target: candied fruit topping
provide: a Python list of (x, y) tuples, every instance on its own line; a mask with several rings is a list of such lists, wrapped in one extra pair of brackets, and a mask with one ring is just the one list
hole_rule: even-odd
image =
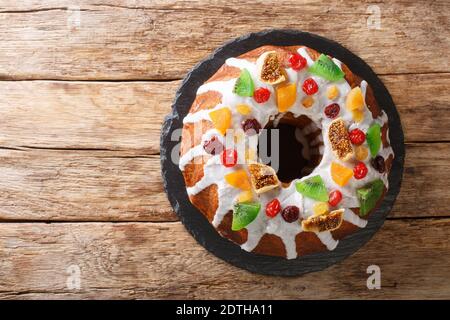
[(338, 205), (341, 202), (342, 198), (342, 193), (338, 190), (334, 190), (330, 192), (329, 196), (329, 200), (328, 202), (330, 206), (334, 207)]
[(276, 90), (277, 102), (278, 110), (281, 112), (285, 112), (291, 108), (295, 102), (296, 100), (296, 84), (294, 83), (285, 83), (287, 84), (282, 84), (277, 87)]
[(253, 135), (258, 134), (261, 129), (261, 126), (259, 122), (255, 119), (246, 119), (242, 124), (242, 128), (247, 135)]
[(251, 190), (251, 186), (250, 181), (247, 174), (245, 170), (241, 169), (236, 171), (226, 174), (224, 178), (227, 183), (234, 187), (242, 190), (249, 191)]
[(368, 156), (369, 151), (368, 150), (365, 146), (360, 145), (355, 148), (355, 158), (360, 161), (364, 161)]
[(353, 120), (358, 123), (362, 122), (364, 119), (364, 111), (360, 110), (353, 110), (351, 111)]
[(248, 165), (248, 169), (250, 173), (251, 178), (251, 182), (256, 192), (256, 193), (260, 194), (266, 192), (275, 188), (279, 186), (279, 181), (273, 168), (269, 166), (259, 163), (252, 163)]
[(372, 167), (380, 173), (384, 173), (386, 169), (385, 161), (383, 157), (379, 155), (372, 159), (371, 162)]
[(331, 85), (333, 86), (328, 87), (327, 92), (326, 91), (328, 100), (333, 100), (337, 98), (339, 94), (339, 90), (336, 85)]
[(354, 87), (348, 94), (346, 98), (346, 106), (349, 111), (358, 110), (363, 110), (364, 106), (364, 100), (361, 89), (360, 87)]
[(231, 230), (236, 231), (243, 229), (255, 219), (259, 213), (261, 206), (261, 204), (257, 202), (246, 202), (242, 203), (238, 203), (234, 205), (233, 212), (233, 216)]
[(232, 167), (236, 165), (237, 161), (237, 151), (233, 149), (227, 149), (222, 152), (222, 154), (221, 158), (222, 164), (226, 167)]
[(213, 155), (221, 153), (223, 150), (223, 145), (216, 136), (212, 136), (211, 139), (204, 142), (203, 145), (204, 150), (209, 154)]
[(249, 105), (245, 104), (238, 104), (236, 107), (237, 112), (241, 114), (242, 115), (247, 115), (251, 113), (251, 107)]
[(340, 186), (342, 187), (346, 185), (352, 177), (354, 173), (352, 169), (346, 167), (335, 162), (331, 162), (331, 176), (334, 182)]
[(349, 132), (349, 137), (352, 144), (357, 145), (361, 145), (365, 140), (365, 135), (363, 131), (359, 129), (353, 129), (353, 130)]
[(295, 222), (299, 217), (300, 209), (296, 206), (288, 206), (282, 210), (281, 214), (284, 220), (289, 223)]
[(242, 69), (239, 78), (236, 80), (233, 92), (238, 95), (244, 97), (249, 97), (253, 96), (254, 90), (254, 83), (251, 76), (250, 72), (246, 69)]
[(227, 107), (226, 107), (214, 110), (209, 113), (210, 118), (216, 130), (222, 134), (223, 135), (225, 135), (227, 129), (230, 127), (231, 123), (232, 115), (231, 110)]
[(306, 108), (311, 108), (314, 103), (314, 98), (310, 96), (306, 96), (302, 101), (302, 105)]
[(299, 53), (295, 52), (297, 53), (292, 53), (289, 57), (289, 61), (291, 68), (297, 71), (298, 71), (304, 68), (307, 64), (307, 60), (302, 56)]
[(344, 209), (339, 209), (317, 216), (312, 216), (307, 219), (302, 221), (302, 227), (304, 231), (317, 232), (330, 231), (335, 230), (339, 228), (341, 224), (343, 219)]
[(267, 203), (266, 208), (266, 215), (271, 218), (275, 217), (281, 210), (281, 205), (278, 199), (274, 199)]
[(305, 80), (302, 87), (303, 92), (308, 95), (312, 95), (318, 92), (318, 86), (315, 80), (311, 78), (309, 78)]
[(253, 199), (253, 192), (251, 190), (247, 190), (240, 193), (238, 197), (238, 201), (239, 203), (252, 201)]
[(263, 88), (258, 88), (254, 93), (253, 97), (256, 102), (261, 104), (262, 103), (266, 102), (269, 100), (271, 93), (267, 88), (265, 88), (261, 87)]
[(257, 157), (257, 154), (255, 150), (251, 148), (247, 148), (245, 152), (245, 158), (246, 162), (249, 162), (256, 161)]
[(355, 179), (362, 179), (367, 175), (368, 171), (367, 167), (366, 166), (363, 162), (358, 162), (355, 166), (353, 170), (354, 175)]
[(344, 122), (341, 118), (333, 120), (328, 129), (328, 136), (332, 149), (340, 160), (345, 161), (350, 159), (353, 155), (353, 148), (351, 144), (350, 140), (348, 136), (348, 132)]
[(381, 140), (381, 126), (377, 123), (375, 123), (371, 125), (367, 131), (366, 140), (367, 138), (367, 144), (368, 144), (371, 156), (374, 157), (376, 156), (381, 146), (382, 141)]
[(260, 66), (260, 79), (265, 83), (273, 85), (278, 84), (286, 80), (286, 78), (280, 64), (277, 53), (275, 51), (271, 51), (265, 53), (260, 56), (260, 59), (262, 59), (262, 64), (260, 60), (258, 63)]
[(315, 216), (320, 215), (325, 213), (329, 211), (329, 206), (327, 202), (318, 202), (313, 205), (313, 212)]
[(335, 118), (339, 115), (340, 109), (340, 108), (339, 104), (335, 103), (331, 103), (333, 104), (328, 105), (324, 110), (325, 115), (330, 119), (334, 119)]

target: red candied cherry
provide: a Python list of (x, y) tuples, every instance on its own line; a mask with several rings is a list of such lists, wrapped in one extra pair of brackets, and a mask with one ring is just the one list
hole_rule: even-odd
[(329, 195), (329, 200), (328, 202), (330, 206), (334, 207), (338, 205), (342, 199), (342, 193), (338, 190), (333, 190)]
[(242, 128), (244, 132), (248, 135), (251, 135), (258, 134), (261, 129), (261, 125), (260, 124), (256, 119), (246, 119), (242, 124)]
[(298, 207), (296, 206), (288, 206), (282, 210), (281, 214), (283, 218), (286, 222), (291, 223), (297, 220), (298, 220), (300, 211)]
[(209, 154), (213, 155), (218, 154), (223, 151), (223, 145), (216, 136), (214, 136), (209, 140), (205, 141), (203, 145), (204, 150)]
[(318, 90), (318, 86), (316, 82), (311, 78), (309, 78), (305, 80), (302, 87), (303, 91), (308, 95), (312, 95), (316, 93)]
[(292, 53), (289, 57), (289, 62), (292, 68), (293, 69), (297, 71), (301, 70), (302, 69), (306, 66), (307, 62), (307, 60), (302, 56), (298, 53)]
[(353, 129), (353, 130), (349, 132), (349, 138), (353, 145), (360, 145), (365, 142), (366, 137), (363, 131), (359, 129)]
[(340, 107), (339, 104), (335, 103), (331, 103), (333, 104), (328, 105), (324, 110), (325, 115), (329, 118), (332, 119), (336, 118), (338, 115), (340, 111)]
[(275, 217), (280, 211), (281, 209), (281, 205), (278, 199), (273, 199), (273, 200), (266, 204), (266, 215), (271, 218)]
[(366, 166), (363, 162), (358, 162), (354, 168), (353, 171), (355, 179), (362, 179), (366, 176), (368, 172), (368, 168)]
[(261, 88), (256, 89), (253, 96), (254, 100), (258, 103), (263, 103), (269, 100), (271, 94), (269, 90), (266, 88), (261, 87)]
[(233, 149), (227, 149), (223, 151), (221, 156), (222, 164), (226, 167), (232, 167), (236, 165), (237, 161), (237, 151)]

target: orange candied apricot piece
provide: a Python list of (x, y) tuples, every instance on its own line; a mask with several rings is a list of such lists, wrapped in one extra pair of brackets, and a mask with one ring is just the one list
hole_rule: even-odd
[(287, 83), (285, 84), (280, 84), (276, 89), (277, 104), (279, 112), (285, 112), (291, 108), (295, 102), (296, 100), (296, 84), (294, 83)]
[(227, 129), (230, 127), (231, 123), (232, 115), (231, 111), (228, 107), (224, 107), (216, 110), (211, 111), (209, 114), (211, 120), (216, 130), (220, 132), (223, 135), (225, 135)]
[(344, 166), (341, 165), (335, 162), (332, 162), (331, 167), (331, 174), (333, 181), (337, 184), (342, 187), (346, 185), (353, 176), (353, 170)]
[(247, 191), (251, 190), (251, 184), (247, 174), (245, 170), (241, 169), (236, 171), (235, 171), (225, 175), (225, 181), (229, 184), (234, 187), (242, 190)]

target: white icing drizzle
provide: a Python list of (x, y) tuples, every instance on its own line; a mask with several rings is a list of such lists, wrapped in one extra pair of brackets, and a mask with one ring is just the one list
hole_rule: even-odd
[[(266, 233), (278, 236), (285, 245), (287, 259), (297, 258), (295, 237), (304, 230), (298, 222), (288, 223), (283, 220), (280, 214), (273, 218), (268, 218), (263, 212), (267, 203), (275, 197), (279, 199), (282, 207), (293, 205), (299, 207), (302, 219), (306, 219), (313, 214), (312, 208), (316, 201), (302, 196), (295, 190), (295, 183), (315, 175), (321, 176), (328, 190), (339, 189), (343, 195), (340, 207), (345, 209), (343, 219), (361, 228), (366, 227), (367, 221), (362, 219), (348, 208), (360, 207), (355, 190), (363, 186), (376, 178), (381, 178), (388, 188), (387, 173), (380, 174), (369, 165), (369, 158), (364, 161), (369, 171), (365, 178), (359, 180), (353, 179), (351, 184), (341, 187), (332, 180), (329, 168), (332, 161), (343, 164), (332, 152), (328, 139), (323, 139), (328, 133), (328, 126), (331, 121), (323, 115), (323, 108), (332, 102), (336, 102), (341, 106), (340, 117), (349, 124), (349, 130), (356, 128), (366, 131), (374, 121), (383, 126), (387, 121), (387, 116), (383, 111), (380, 117), (374, 119), (369, 109), (365, 107), (364, 120), (359, 123), (354, 123), (351, 112), (345, 109), (345, 99), (351, 88), (344, 78), (332, 84), (339, 89), (339, 97), (333, 101), (327, 98), (326, 90), (331, 83), (324, 79), (308, 73), (306, 67), (299, 72), (287, 67), (286, 72), (289, 82), (297, 83), (297, 94), (295, 103), (289, 110), (296, 118), (304, 114), (313, 121), (295, 134), (303, 146), (304, 156), (307, 160), (311, 154), (318, 153), (322, 154), (322, 160), (316, 168), (304, 168), (305, 171), (311, 171), (309, 175), (293, 181), (285, 188), (277, 188), (257, 196), (262, 208), (255, 220), (246, 227), (248, 236), (247, 241), (240, 246), (243, 250), (252, 251)], [(232, 113), (232, 130), (240, 130), (241, 122), (247, 118), (254, 118), (264, 127), (271, 119), (275, 128), (284, 114), (279, 114), (276, 103), (274, 87), (262, 83), (257, 76), (257, 64), (243, 59), (231, 58), (226, 60), (227, 65), (241, 69), (246, 68), (251, 74), (256, 88), (264, 87), (270, 90), (271, 98), (262, 105), (256, 103), (252, 97), (241, 97), (233, 93), (236, 79), (208, 82), (198, 88), (197, 95), (210, 91), (218, 91), (222, 96), (222, 102), (213, 108), (190, 113), (184, 118), (183, 123), (197, 123), (203, 120), (210, 120), (209, 113), (213, 110), (228, 107)], [(219, 226), (224, 216), (232, 209), (237, 197), (241, 191), (227, 184), (223, 178), (226, 174), (241, 168), (247, 169), (240, 151), (238, 165), (232, 168), (222, 166), (219, 155), (212, 156), (204, 165), (204, 175), (195, 185), (187, 188), (188, 195), (195, 195), (211, 185), (216, 184), (218, 193), (218, 207), (212, 223), (215, 227)], [(181, 157), (179, 165), (181, 170), (196, 157), (206, 155), (202, 144), (213, 135), (220, 136), (215, 129), (204, 132), (200, 144), (192, 148)], [(309, 108), (304, 108), (301, 103), (305, 95), (300, 87), (306, 78), (313, 78), (319, 86), (319, 92), (314, 95), (315, 103)], [(334, 250), (338, 244), (329, 231), (316, 233), (318, 239), (330, 250)], [(257, 150), (258, 136), (245, 137), (234, 145), (237, 150), (245, 150), (245, 145)], [(250, 115), (242, 116), (236, 110), (237, 104), (248, 104), (252, 110)], [(304, 137), (322, 128), (322, 134), (320, 134), (309, 145)], [(386, 159), (393, 154), (392, 147), (381, 147), (379, 154)], [(314, 63), (303, 46), (297, 52), (307, 59), (308, 67)], [(367, 81), (362, 81), (360, 85), (364, 100), (367, 89)], [(332, 60), (341, 68), (341, 62), (336, 59)], [(367, 147), (367, 141), (363, 144)]]

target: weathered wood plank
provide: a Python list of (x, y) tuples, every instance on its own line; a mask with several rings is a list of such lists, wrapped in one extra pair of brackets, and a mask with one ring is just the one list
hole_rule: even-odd
[[(107, 223), (39, 224), (0, 224), (0, 298), (49, 298), (53, 299), (70, 298), (145, 298), (270, 299), (357, 298), (374, 299), (407, 298), (411, 299), (450, 298), (450, 280), (448, 276), (448, 266), (450, 262), (448, 239), (450, 235), (450, 219), (428, 219), (424, 220), (389, 220), (365, 247), (341, 263), (321, 272), (288, 278), (255, 275), (231, 266), (208, 253), (187, 233), (181, 223), (128, 223), (111, 224)], [(381, 290), (368, 290), (366, 286), (367, 277), (366, 270), (369, 265), (378, 265), (381, 270)], [(67, 285), (70, 266), (79, 266), (81, 290), (74, 289), (70, 290)]]
[[(24, 151), (8, 150), (0, 150), (0, 219), (18, 220), (86, 221), (174, 221), (176, 218), (163, 190), (159, 159), (157, 155), (143, 157), (116, 151), (60, 151), (24, 149)], [(450, 143), (437, 143), (433, 144), (408, 144), (404, 178), (401, 191), (390, 217), (417, 217), (450, 216), (450, 199), (448, 195), (448, 182), (450, 178)]]
[(425, 5), (419, 2), (401, 1), (377, 2), (381, 16), (380, 30), (368, 28), (369, 7), (374, 1), (344, 2), (337, 0), (324, 2), (310, 1), (300, 4), (293, 0), (285, 0), (281, 6), (277, 1), (264, 1), (257, 4), (240, 0), (216, 1), (134, 1), (77, 1), (77, 7), (70, 1), (3, 1), (0, 8), (0, 43), (0, 76), (9, 79), (169, 79), (180, 78), (194, 65), (226, 41), (246, 33), (271, 28), (292, 28), (313, 32), (338, 41), (366, 60), (377, 73), (386, 74), (399, 73), (450, 72), (447, 54), (450, 49), (449, 24), (450, 11), (446, 0), (434, 1)]
[(78, 148), (87, 149), (136, 150), (140, 153), (158, 153), (161, 126), (165, 115), (170, 112), (170, 105), (179, 82), (161, 83), (157, 82), (145, 83), (138, 82), (122, 83), (24, 81), (10, 82), (0, 82), (0, 146), (7, 147), (27, 146), (49, 148)]
[[(170, 105), (180, 81), (164, 82), (76, 82), (42, 81), (5, 81), (0, 83), (0, 147), (15, 147), (24, 146), (44, 148), (105, 149), (112, 150), (132, 150), (139, 154), (155, 154), (159, 152), (160, 129), (164, 118), (170, 111)], [(450, 73), (425, 75), (399, 75), (382, 77), (393, 97), (402, 119), (406, 141), (450, 141), (450, 93), (447, 89), (450, 85)]]
[(34, 220), (107, 221), (111, 220), (122, 221), (139, 221), (143, 220), (160, 221), (176, 220), (163, 189), (158, 156), (137, 157), (125, 154), (118, 155), (110, 152), (74, 151), (42, 151), (36, 150), (24, 151), (0, 150), (0, 219), (25, 220)]

